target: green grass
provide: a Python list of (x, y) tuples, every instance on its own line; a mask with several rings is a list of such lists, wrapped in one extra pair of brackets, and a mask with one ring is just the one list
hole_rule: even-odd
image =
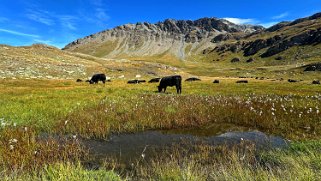
[[(320, 128), (320, 113), (316, 111), (321, 108), (320, 101), (321, 90), (319, 85), (312, 85), (307, 81), (292, 84), (287, 82), (249, 79), (249, 84), (235, 84), (236, 79), (226, 79), (220, 78), (221, 84), (212, 84), (212, 78), (204, 77), (204, 81), (189, 83), (183, 82), (183, 94), (177, 96), (175, 88), (168, 88), (168, 94), (155, 93), (157, 84), (150, 84), (128, 85), (125, 81), (117, 80), (105, 85), (92, 85), (70, 81), (24, 80), (1, 80), (0, 89), (0, 117), (5, 126), (1, 125), (0, 134), (0, 167), (2, 180), (77, 180), (81, 178), (87, 180), (120, 180), (124, 179), (167, 180), (301, 180), (319, 180), (321, 171)], [(227, 123), (260, 130), (271, 134), (280, 135), (295, 141), (290, 143), (290, 148), (271, 150), (256, 150), (251, 143), (242, 143), (231, 148), (225, 146), (215, 147), (208, 145), (197, 145), (179, 146), (170, 152), (160, 153), (152, 160), (139, 162), (130, 169), (117, 164), (117, 160), (107, 162), (96, 171), (88, 170), (81, 164), (87, 161), (87, 152), (70, 136), (58, 141), (54, 135), (59, 134), (74, 135), (92, 138), (106, 138), (111, 132), (131, 132), (160, 129), (169, 130), (179, 128), (194, 128), (218, 123)], [(39, 139), (38, 134), (50, 133), (48, 138)], [(61, 141), (66, 143), (61, 146)]]
[(35, 172), (16, 175), (2, 177), (2, 180), (10, 181), (13, 180), (17, 180), (32, 181), (36, 180), (49, 181), (53, 180), (74, 181), (82, 180), (91, 181), (98, 181), (96, 180), (103, 181), (107, 180), (110, 181), (119, 181), (124, 180), (126, 179), (121, 179), (119, 175), (116, 173), (112, 171), (100, 170), (86, 170), (83, 166), (78, 163), (78, 164), (65, 163), (65, 164), (60, 163), (60, 164), (56, 163), (58, 164), (54, 164), (47, 166), (45, 166), (43, 170), (39, 173)]

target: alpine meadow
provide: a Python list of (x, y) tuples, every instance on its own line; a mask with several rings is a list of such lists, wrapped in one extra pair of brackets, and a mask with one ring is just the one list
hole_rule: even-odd
[[(271, 16), (269, 20), (262, 19), (270, 15), (261, 13), (272, 11), (271, 4), (261, 11), (243, 12), (238, 17), (234, 13), (226, 17), (226, 8), (231, 8), (238, 14), (244, 8), (257, 8), (263, 6), (258, 2), (238, 7), (229, 1), (206, 2), (202, 5), (196, 5), (193, 12), (190, 1), (171, 2), (166, 0), (152, 5), (144, 0), (135, 2), (127, 2), (121, 5), (115, 2), (79, 0), (68, 2), (39, 2), (32, 0), (32, 2), (5, 2), (0, 9), (0, 58), (0, 180), (170, 180), (175, 181), (228, 180), (321, 180), (321, 13), (310, 11), (296, 0), (291, 5), (280, 3), (279, 7), (291, 9), (282, 14)], [(314, 10), (321, 10), (321, 4), (316, 3)], [(210, 8), (215, 6), (223, 9), (216, 12)], [(124, 23), (138, 19), (138, 23)], [(302, 11), (294, 13), (301, 6)], [(147, 16), (151, 18), (142, 21)]]

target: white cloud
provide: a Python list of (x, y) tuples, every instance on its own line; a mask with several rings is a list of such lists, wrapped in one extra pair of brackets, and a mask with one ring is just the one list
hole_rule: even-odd
[(32, 40), (36, 43), (50, 44), (53, 42), (50, 40), (45, 40), (37, 39)]
[(78, 19), (77, 17), (68, 15), (60, 15), (62, 16), (57, 16), (57, 19), (58, 17), (63, 27), (65, 27), (71, 30), (77, 30), (76, 25), (77, 27), (76, 22)]
[(106, 23), (110, 18), (109, 14), (108, 16), (106, 5), (103, 2), (102, 0), (92, 0), (92, 4), (94, 7), (94, 18), (92, 15), (88, 17), (88, 16), (85, 18), (88, 22), (97, 24), (101, 26), (106, 24)]
[(266, 28), (270, 27), (278, 23), (278, 22), (275, 21), (271, 22), (264, 22), (254, 19), (248, 18), (250, 19), (234, 18), (222, 18), (224, 19), (235, 24), (240, 24), (238, 25), (245, 24), (249, 24), (256, 25), (254, 24), (260, 25)]
[(47, 12), (49, 11), (37, 10), (29, 9), (27, 14), (26, 15), (27, 19), (28, 17), (29, 19), (37, 22), (40, 23), (50, 26), (54, 25), (55, 23), (54, 19), (52, 17), (51, 13)]
[(106, 21), (110, 19), (110, 18), (107, 14), (105, 10), (106, 9), (101, 8), (97, 8), (95, 9), (96, 11), (95, 16), (101, 21)]
[[(28, 18), (34, 21), (44, 24), (48, 26), (52, 26), (55, 25), (60, 22), (61, 26), (68, 29), (73, 30), (77, 30), (77, 21), (80, 19), (75, 16), (68, 15), (64, 15), (56, 14), (55, 12), (51, 12), (37, 9), (38, 10), (29, 9), (27, 15), (26, 13), (27, 18)], [(100, 15), (103, 16), (103, 15), (104, 14)]]
[(37, 35), (24, 33), (11, 30), (5, 29), (0, 29), (0, 32), (3, 32), (11, 34), (20, 36), (24, 36), (36, 38), (39, 38), (39, 36)]
[(272, 19), (277, 20), (277, 19), (281, 19), (286, 17), (290, 14), (287, 12), (280, 14), (272, 17)]
[(235, 18), (228, 17), (226, 18), (222, 18), (224, 19), (235, 24), (256, 24), (257, 22), (257, 20), (253, 19), (249, 19)]
[(266, 28), (268, 28), (280, 22), (267, 22), (266, 23), (262, 23), (258, 24), (261, 25)]

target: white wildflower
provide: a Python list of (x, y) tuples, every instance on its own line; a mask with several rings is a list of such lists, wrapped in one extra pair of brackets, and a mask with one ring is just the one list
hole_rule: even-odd
[(5, 127), (6, 125), (6, 123), (5, 122), (1, 122), (1, 127)]
[(16, 139), (10, 139), (9, 142), (10, 144), (15, 143), (17, 143), (18, 140)]
[(12, 146), (11, 144), (9, 147), (10, 150), (13, 150), (14, 148), (13, 144)]

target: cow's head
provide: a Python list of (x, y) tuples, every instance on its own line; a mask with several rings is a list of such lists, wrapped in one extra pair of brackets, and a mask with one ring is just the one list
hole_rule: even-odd
[(93, 80), (89, 80), (89, 83), (92, 84), (95, 82)]
[(162, 87), (161, 86), (157, 86), (158, 88), (158, 92), (161, 92), (162, 91)]

